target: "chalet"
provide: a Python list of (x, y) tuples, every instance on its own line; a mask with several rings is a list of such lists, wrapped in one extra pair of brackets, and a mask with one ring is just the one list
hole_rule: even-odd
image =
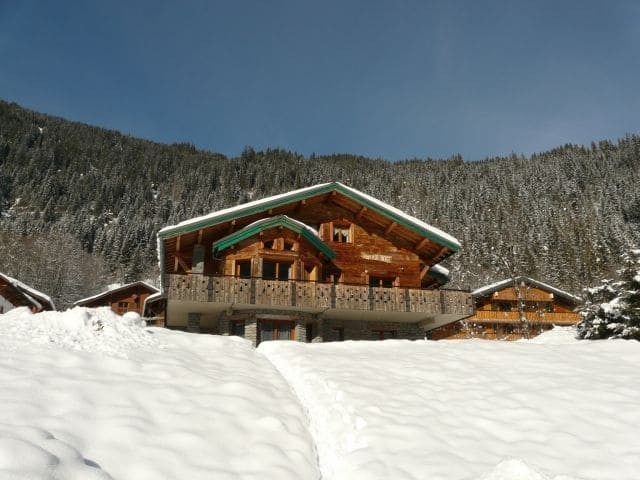
[(472, 292), (476, 311), (474, 315), (462, 321), (441, 327), (429, 333), (429, 337), (433, 339), (456, 338), (481, 338), (505, 340), (514, 340), (522, 338), (523, 333), (514, 281), (518, 284), (530, 335), (534, 336), (557, 325), (565, 326), (577, 324), (581, 316), (574, 310), (582, 301), (579, 297), (531, 278), (521, 276), (514, 279), (507, 279), (478, 289)]
[(141, 315), (143, 314), (143, 306), (147, 297), (158, 292), (157, 288), (143, 281), (138, 281), (104, 291), (96, 295), (79, 300), (74, 302), (74, 306), (95, 307), (109, 306), (113, 312), (121, 315), (128, 312), (135, 312)]
[(15, 279), (7, 275), (0, 273), (0, 315), (16, 307), (26, 306), (34, 313), (42, 311), (50, 311), (55, 310), (55, 306), (50, 297)]
[(448, 281), (448, 271), (437, 264), (460, 249), (460, 243), (448, 234), (368, 195), (337, 182), (313, 186), (240, 205), (164, 228), (158, 234), (162, 294), (166, 299), (166, 327), (191, 331), (244, 336), (256, 344), (266, 340), (285, 339), (313, 342), (355, 339), (424, 338), (426, 330), (472, 315), (471, 297), (469, 292), (438, 289)]

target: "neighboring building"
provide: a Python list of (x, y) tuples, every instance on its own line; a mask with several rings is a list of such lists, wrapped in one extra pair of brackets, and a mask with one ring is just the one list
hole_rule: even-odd
[(159, 291), (150, 295), (145, 300), (143, 306), (143, 317), (148, 325), (163, 326), (165, 325), (164, 319), (166, 308), (166, 296)]
[[(433, 339), (456, 338), (481, 338), (505, 340), (514, 340), (522, 338), (523, 334), (518, 305), (513, 279), (508, 279), (480, 288), (472, 292), (476, 310), (475, 314), (467, 319), (444, 326), (430, 332), (429, 337)], [(515, 279), (519, 286), (525, 305), (525, 310), (530, 336), (534, 336), (557, 325), (566, 326), (579, 322), (580, 316), (575, 310), (582, 301), (579, 297), (528, 277), (520, 276)]]
[(162, 292), (166, 299), (166, 327), (192, 331), (244, 336), (255, 343), (275, 339), (293, 339), (305, 342), (358, 339), (424, 338), (426, 331), (473, 314), (469, 292), (437, 289), (448, 281), (448, 271), (436, 264), (459, 250), (460, 244), (455, 238), (370, 196), (337, 182), (313, 186), (240, 205), (162, 229), (158, 234)]
[(17, 307), (25, 306), (35, 313), (42, 311), (48, 311), (55, 310), (55, 306), (50, 297), (15, 279), (4, 274), (0, 273), (0, 315), (10, 310)]
[(105, 291), (93, 296), (76, 301), (73, 306), (96, 307), (109, 306), (113, 312), (121, 315), (128, 312), (135, 312), (141, 315), (143, 314), (143, 306), (147, 297), (158, 292), (157, 288), (143, 281), (138, 281)]

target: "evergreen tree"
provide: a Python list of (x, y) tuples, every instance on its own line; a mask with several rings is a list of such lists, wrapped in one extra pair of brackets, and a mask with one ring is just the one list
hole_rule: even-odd
[(619, 273), (620, 279), (616, 281), (606, 281), (601, 285), (595, 288), (585, 290), (587, 300), (582, 310), (582, 319), (578, 326), (578, 337), (586, 339), (619, 338), (640, 340), (640, 250), (634, 249), (622, 256), (623, 266)]

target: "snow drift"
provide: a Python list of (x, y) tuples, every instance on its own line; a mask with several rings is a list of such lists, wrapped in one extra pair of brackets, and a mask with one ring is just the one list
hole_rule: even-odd
[(306, 427), (307, 420), (299, 403), (275, 368), (246, 341), (238, 338), (188, 334), (156, 328), (146, 328), (136, 315), (118, 316), (105, 309), (76, 309), (65, 312), (48, 312), (33, 315), (23, 309), (0, 316), (0, 478), (40, 480), (121, 479), (141, 480), (152, 479), (315, 479), (319, 477), (314, 446)]

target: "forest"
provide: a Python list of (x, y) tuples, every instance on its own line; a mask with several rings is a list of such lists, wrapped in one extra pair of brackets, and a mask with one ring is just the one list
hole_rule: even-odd
[(157, 278), (156, 232), (164, 226), (225, 207), (322, 182), (339, 181), (381, 199), (459, 238), (464, 248), (445, 262), (453, 277), (447, 287), (471, 289), (505, 278), (514, 267), (520, 273), (575, 293), (615, 273), (622, 253), (640, 243), (640, 135), (630, 134), (621, 139), (596, 141), (587, 146), (567, 144), (549, 151), (526, 156), (520, 154), (469, 161), (457, 155), (447, 159), (411, 159), (395, 162), (346, 154), (305, 156), (279, 148), (257, 151), (248, 146), (236, 157), (231, 158), (186, 144), (162, 144), (24, 109), (17, 104), (0, 101), (0, 270), (50, 294), (61, 308), (102, 289), (110, 283)]

